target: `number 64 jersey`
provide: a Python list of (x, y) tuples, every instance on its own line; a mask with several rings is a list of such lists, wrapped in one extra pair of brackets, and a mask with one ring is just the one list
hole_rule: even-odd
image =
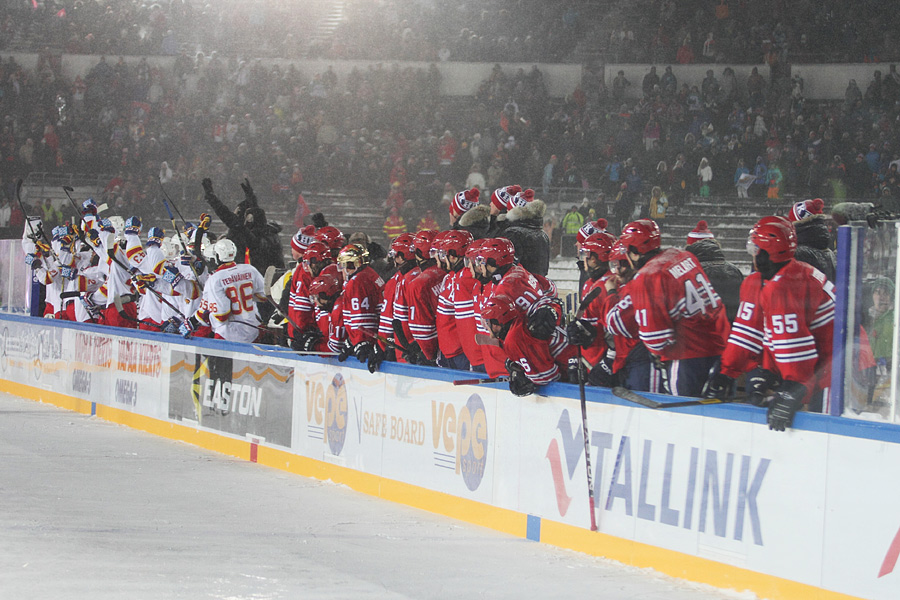
[(223, 265), (210, 276), (204, 288), (201, 303), (195, 315), (202, 321), (208, 321), (214, 334), (225, 340), (243, 342), (253, 342), (259, 333), (257, 327), (260, 323), (257, 301), (265, 301), (263, 277), (256, 268), (249, 264), (228, 263)]
[(652, 259), (638, 271), (629, 286), (640, 338), (650, 352), (661, 357), (665, 361), (720, 356), (725, 348), (729, 326), (723, 303), (711, 285), (699, 262), (693, 254), (673, 248), (664, 251)]

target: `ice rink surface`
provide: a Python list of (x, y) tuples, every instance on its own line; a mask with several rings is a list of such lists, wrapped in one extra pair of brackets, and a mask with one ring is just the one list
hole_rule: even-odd
[(20, 600), (187, 599), (259, 600), (277, 599), (586, 598), (609, 600), (750, 600), (757, 597), (690, 584), (639, 569), (521, 539), (367, 496), (336, 484), (308, 479), (50, 406), (0, 393), (0, 598)]

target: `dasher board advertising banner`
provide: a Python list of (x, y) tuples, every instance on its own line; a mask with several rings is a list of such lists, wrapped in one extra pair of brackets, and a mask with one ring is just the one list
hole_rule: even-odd
[[(388, 362), (373, 375), (351, 357), (347, 362), (299, 357), (284, 349), (262, 350), (250, 346), (4, 315), (0, 318), (0, 387), (41, 400), (43, 390), (116, 408), (107, 417), (127, 423), (133, 412), (182, 427), (158, 428), (162, 431), (189, 431), (181, 439), (247, 440), (267, 459), (291, 460), (321, 478), (364, 482), (360, 489), (375, 494), (390, 487), (396, 500), (491, 526), (484, 514), (527, 521), (527, 537), (585, 551), (722, 587), (753, 590), (760, 598), (842, 600), (852, 598), (895, 600), (900, 597), (900, 426), (801, 412), (788, 432), (770, 432), (765, 423), (766, 409), (737, 404), (655, 410), (628, 403), (603, 389), (587, 389), (587, 430), (598, 534), (591, 533), (583, 426), (577, 386), (553, 384), (526, 398), (514, 397), (504, 385), (453, 386), (453, 379), (472, 375)], [(220, 435), (194, 437), (197, 430)]]
[(176, 421), (189, 422), (209, 429), (243, 437), (250, 436), (270, 444), (291, 448), (294, 368), (271, 364), (261, 358), (254, 360), (247, 356), (225, 352), (184, 349), (174, 347), (171, 352), (169, 375), (168, 417)]

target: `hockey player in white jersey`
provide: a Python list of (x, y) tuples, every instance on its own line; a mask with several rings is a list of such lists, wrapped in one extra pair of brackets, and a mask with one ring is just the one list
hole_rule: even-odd
[(241, 342), (253, 342), (259, 334), (260, 319), (257, 302), (266, 300), (263, 277), (256, 268), (248, 264), (235, 264), (237, 248), (232, 240), (224, 239), (216, 242), (213, 248), (215, 270), (207, 280), (199, 307), (183, 326), (180, 332), (186, 337), (190, 337), (192, 331), (203, 325), (209, 325), (215, 338)]

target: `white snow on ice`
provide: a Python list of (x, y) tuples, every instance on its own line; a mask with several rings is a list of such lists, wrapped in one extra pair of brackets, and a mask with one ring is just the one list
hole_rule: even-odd
[(20, 600), (52, 598), (71, 600), (167, 599), (266, 600), (306, 598), (326, 599), (599, 598), (606, 600), (756, 600), (754, 593), (720, 590), (667, 577), (649, 569), (640, 569), (521, 539), (357, 493), (345, 486), (301, 477), (0, 392), (0, 597)]

